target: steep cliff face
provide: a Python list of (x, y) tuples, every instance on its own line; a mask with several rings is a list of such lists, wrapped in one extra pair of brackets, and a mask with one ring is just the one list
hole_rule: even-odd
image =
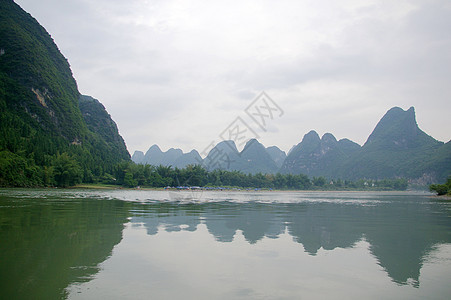
[(81, 95), (79, 98), (79, 107), (84, 121), (90, 131), (97, 134), (102, 140), (106, 142), (108, 148), (112, 150), (112, 154), (115, 155), (117, 160), (123, 159), (128, 160), (130, 159), (130, 155), (127, 149), (124, 141), (118, 130), (117, 126), (105, 108), (98, 100), (86, 95)]
[[(1, 0), (0, 5), (0, 157), (4, 169), (2, 174), (11, 174), (0, 178), (0, 185), (41, 185), (44, 179), (50, 176), (50, 171), (46, 169), (52, 166), (57, 155), (65, 153), (78, 164), (85, 175), (95, 172), (100, 173), (112, 169), (114, 164), (124, 159), (128, 160), (129, 156), (122, 139), (117, 132), (117, 128), (100, 103), (84, 97), (79, 99), (80, 95), (68, 62), (60, 52), (50, 35), (46, 31), (35, 19), (11, 0)], [(89, 117), (89, 114), (98, 114), (100, 123)], [(19, 174), (13, 175), (8, 168), (18, 164), (14, 171)], [(22, 174), (23, 178), (18, 181), (13, 178)], [(84, 110), (83, 116), (80, 108)]]
[(34, 121), (43, 129), (50, 130), (71, 142), (82, 139), (86, 131), (78, 105), (79, 93), (68, 62), (60, 52), (51, 37), (39, 23), (12, 1), (5, 0), (0, 2), (0, 47), (3, 53), (0, 57), (0, 68), (3, 98), (9, 111), (31, 119), (25, 121)]

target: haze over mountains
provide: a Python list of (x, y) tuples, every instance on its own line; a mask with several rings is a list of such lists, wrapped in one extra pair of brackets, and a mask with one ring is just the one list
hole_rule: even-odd
[(233, 141), (222, 141), (212, 148), (206, 158), (203, 160), (197, 150), (193, 150), (188, 153), (183, 153), (182, 150), (172, 148), (164, 152), (156, 145), (151, 146), (145, 154), (141, 151), (135, 151), (131, 159), (136, 163), (141, 164), (160, 165), (181, 168), (194, 164), (201, 164), (208, 170), (220, 169), (231, 170), (238, 170), (247, 173), (273, 173), (279, 169), (286, 156), (285, 152), (274, 146), (266, 148), (256, 140), (253, 139), (247, 142), (243, 150), (240, 153)]
[[(117, 165), (130, 163), (130, 156), (113, 120), (99, 101), (89, 96), (81, 96), (67, 60), (61, 53), (51, 37), (37, 21), (12, 1), (5, 0), (0, 3), (0, 186), (52, 186), (60, 182), (65, 186), (64, 178), (70, 170), (73, 183), (80, 181), (92, 182), (94, 178), (111, 177), (115, 173), (123, 175), (125, 168)], [(444, 181), (451, 173), (451, 143), (440, 142), (423, 132), (417, 125), (413, 106), (406, 111), (396, 106), (385, 114), (369, 137), (365, 144), (361, 146), (347, 139), (338, 140), (329, 132), (320, 137), (315, 131), (309, 132), (287, 155), (276, 146), (266, 147), (254, 139), (248, 141), (242, 151), (238, 151), (234, 141), (222, 141), (213, 147), (203, 160), (195, 149), (185, 154), (179, 149), (170, 149), (164, 153), (156, 144), (145, 153), (137, 151), (132, 158), (135, 163), (170, 166), (181, 168), (191, 164), (201, 164), (208, 170), (223, 169), (255, 174), (262, 173), (304, 174), (310, 176), (324, 176), (328, 178), (354, 179), (361, 178), (376, 179), (404, 177), (423, 183)]]
[(146, 154), (136, 151), (132, 158), (136, 163), (171, 166), (180, 168), (190, 164), (201, 164), (208, 170), (220, 169), (240, 171), (246, 173), (261, 173), (274, 174), (279, 172), (283, 174), (304, 174), (310, 176), (322, 176), (333, 179), (352, 179), (365, 178), (372, 179), (395, 178), (408, 178), (423, 184), (439, 180), (445, 180), (451, 173), (451, 144), (438, 141), (425, 133), (418, 127), (415, 116), (415, 111), (413, 107), (405, 111), (398, 107), (394, 107), (383, 116), (363, 146), (348, 139), (337, 140), (331, 133), (326, 133), (321, 137), (313, 130), (303, 136), (302, 141), (292, 148), (288, 155), (276, 146), (266, 148), (255, 139), (250, 139), (240, 153), (233, 141), (222, 141), (209, 151), (208, 155), (202, 160), (196, 150), (192, 150), (190, 158), (179, 149), (171, 149), (163, 153), (156, 145), (152, 146)]
[(183, 168), (188, 165), (197, 164), (202, 161), (202, 159), (198, 152), (195, 149), (188, 153), (183, 153), (182, 150), (172, 148), (164, 152), (156, 145), (152, 145), (149, 149), (145, 154), (140, 151), (135, 151), (132, 156), (132, 160), (136, 163), (143, 164), (156, 165), (171, 166), (179, 168)]

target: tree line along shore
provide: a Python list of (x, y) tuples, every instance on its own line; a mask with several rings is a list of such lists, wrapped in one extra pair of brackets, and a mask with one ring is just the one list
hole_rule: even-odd
[(332, 179), (321, 176), (311, 178), (303, 174), (276, 174), (250, 173), (246, 174), (240, 171), (218, 170), (208, 171), (200, 165), (189, 165), (184, 168), (174, 168), (170, 166), (157, 166), (136, 164), (129, 161), (120, 162), (107, 171), (100, 168), (94, 170), (94, 172), (81, 168), (74, 158), (66, 154), (56, 156), (52, 165), (42, 170), (32, 168), (31, 173), (33, 180), (26, 180), (20, 177), (27, 176), (26, 171), (16, 175), (16, 167), (9, 170), (8, 182), (0, 182), (0, 186), (7, 187), (70, 187), (75, 186), (84, 187), (112, 187), (141, 188), (190, 187), (222, 188), (295, 190), (406, 190), (408, 186), (408, 179), (401, 178), (376, 180), (370, 179), (360, 179), (355, 181), (339, 179)]

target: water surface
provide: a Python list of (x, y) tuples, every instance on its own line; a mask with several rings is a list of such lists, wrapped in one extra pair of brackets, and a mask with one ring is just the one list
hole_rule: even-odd
[(0, 298), (15, 299), (298, 299), (338, 298), (355, 299), (449, 299), (451, 295), (451, 204), (421, 193), (317, 192), (182, 192), (131, 190), (95, 191), (85, 190), (8, 190), (0, 190)]

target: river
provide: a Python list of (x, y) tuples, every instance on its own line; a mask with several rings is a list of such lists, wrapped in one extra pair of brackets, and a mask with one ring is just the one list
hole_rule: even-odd
[(451, 203), (420, 192), (288, 192), (236, 191), (230, 192), (192, 191), (118, 190), (0, 189), (0, 298), (7, 299), (451, 299)]

